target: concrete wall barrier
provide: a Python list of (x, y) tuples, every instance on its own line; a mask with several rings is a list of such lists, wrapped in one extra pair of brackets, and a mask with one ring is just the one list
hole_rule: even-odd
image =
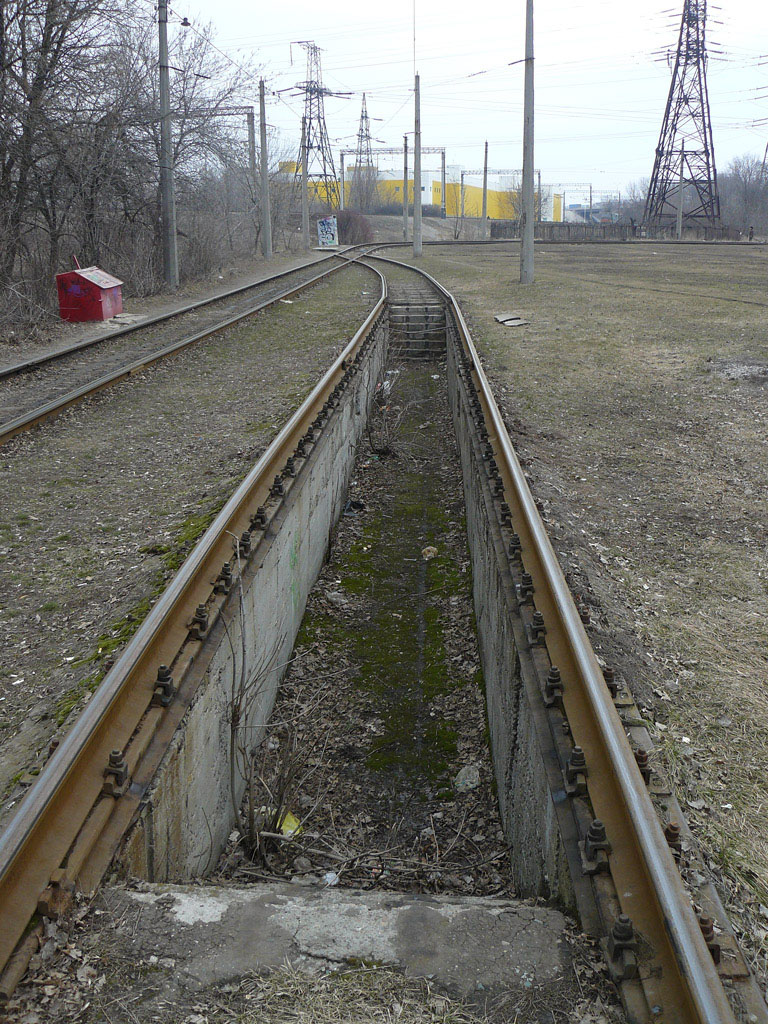
[[(306, 600), (326, 556), (330, 535), (341, 513), (356, 452), (384, 360), (388, 333), (385, 319), (375, 329), (368, 354), (312, 450), (243, 572), (242, 588), (233, 589), (225, 613), (206, 644), (207, 659), (205, 675), (161, 765), (119, 859), (121, 871), (153, 881), (178, 880), (207, 873), (214, 866), (236, 821), (234, 807), (239, 804), (245, 791), (244, 762), (262, 738), (303, 617)], [(232, 761), (232, 714), (239, 705), (240, 711), (237, 744), (243, 751)]]

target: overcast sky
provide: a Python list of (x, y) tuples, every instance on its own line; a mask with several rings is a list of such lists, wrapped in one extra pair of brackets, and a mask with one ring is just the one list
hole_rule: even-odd
[[(596, 191), (625, 188), (629, 182), (650, 175), (671, 76), (663, 53), (676, 46), (683, 0), (574, 0), (535, 0), (536, 94), (536, 162), (546, 183), (592, 183)], [(262, 66), (271, 90), (282, 90), (305, 78), (305, 52), (294, 41), (313, 40), (321, 47), (325, 86), (353, 95), (326, 99), (326, 121), (335, 151), (354, 148), (363, 91), (367, 97), (373, 132), (380, 146), (401, 146), (403, 133), (413, 129), (413, 0), (374, 4), (357, 0), (265, 2), (238, 0), (171, 0), (173, 12), (197, 25), (213, 23), (217, 45), (237, 63), (251, 55)], [(484, 140), (489, 140), (491, 168), (518, 168), (521, 164), (523, 67), (508, 65), (524, 56), (524, 0), (476, 0), (472, 3), (416, 2), (416, 66), (421, 75), (423, 145), (446, 146), (448, 163), (481, 168)], [(768, 20), (764, 0), (724, 0), (721, 8), (709, 4), (709, 87), (718, 170), (724, 170), (733, 158), (750, 152), (762, 158), (768, 138)], [(302, 99), (285, 92), (270, 102), (267, 119), (298, 147)]]

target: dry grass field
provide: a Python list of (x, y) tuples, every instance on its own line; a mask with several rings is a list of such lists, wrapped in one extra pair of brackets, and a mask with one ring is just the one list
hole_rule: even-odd
[[(519, 286), (518, 246), (427, 248), (420, 263), (460, 299), (571, 584), (592, 609), (592, 637), (600, 656), (627, 678), (657, 738), (657, 759), (672, 777), (727, 905), (759, 972), (765, 979), (768, 954), (768, 546), (768, 248), (641, 243), (625, 245), (539, 246), (534, 286)], [(493, 321), (494, 313), (517, 311), (532, 323), (509, 329)]]

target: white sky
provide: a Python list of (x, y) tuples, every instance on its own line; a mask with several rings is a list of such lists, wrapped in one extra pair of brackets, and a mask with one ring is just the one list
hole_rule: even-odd
[[(596, 191), (618, 189), (650, 173), (670, 82), (670, 70), (657, 51), (675, 48), (683, 0), (573, 0), (535, 0), (536, 72), (536, 162), (546, 183), (592, 183)], [(171, 0), (173, 12), (199, 26), (212, 21), (218, 46), (238, 63), (251, 55), (262, 66), (271, 89), (283, 89), (305, 78), (305, 52), (291, 41), (314, 40), (322, 49), (324, 85), (354, 94), (348, 98), (326, 98), (326, 122), (335, 151), (354, 148), (363, 91), (366, 95), (375, 138), (384, 146), (401, 146), (403, 133), (413, 129), (413, 1), (405, 0), (374, 4), (362, 0), (250, 2), (243, 0)], [(448, 163), (481, 168), (484, 140), (488, 138), (491, 168), (515, 168), (521, 165), (523, 67), (507, 65), (523, 57), (525, 0), (477, 0), (461, 3), (416, 1), (416, 64), (421, 75), (423, 145), (446, 146)], [(768, 25), (764, 0), (721, 0), (722, 8), (709, 4), (708, 44), (711, 53), (708, 78), (718, 170), (724, 170), (732, 158), (750, 152), (762, 158), (768, 137)], [(285, 92), (268, 106), (268, 121), (298, 148), (302, 99)], [(439, 157), (425, 157), (425, 167), (438, 166)]]

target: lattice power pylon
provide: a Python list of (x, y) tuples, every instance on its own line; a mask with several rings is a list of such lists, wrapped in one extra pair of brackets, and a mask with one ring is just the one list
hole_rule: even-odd
[(362, 105), (355, 157), (355, 163), (351, 170), (350, 192), (349, 207), (365, 213), (369, 211), (375, 198), (377, 183), (377, 169), (373, 159), (369, 116), (367, 110), (366, 97), (363, 93)]
[[(304, 109), (307, 143), (307, 172), (311, 187), (310, 193), (335, 210), (339, 207), (339, 187), (336, 175), (331, 147), (325, 122), (324, 101), (325, 96), (348, 95), (324, 88), (322, 81), (320, 49), (314, 42), (304, 41), (299, 43), (307, 52), (307, 80), (297, 84), (296, 89), (305, 96)], [(301, 153), (297, 166), (297, 184), (301, 173)]]
[(651, 228), (664, 228), (683, 221), (715, 227), (719, 223), (720, 209), (708, 93), (706, 80), (707, 58), (705, 34), (707, 0), (685, 0), (675, 63), (644, 214), (644, 224)]

